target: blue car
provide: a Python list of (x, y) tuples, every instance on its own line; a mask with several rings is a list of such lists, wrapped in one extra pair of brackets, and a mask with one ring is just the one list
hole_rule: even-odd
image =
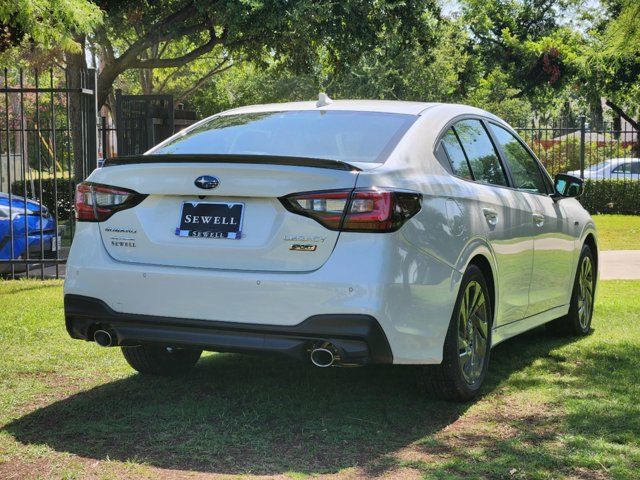
[[(36, 201), (13, 195), (10, 201), (8, 193), (0, 193), (0, 273), (11, 272), (11, 265), (1, 261), (13, 259), (32, 259), (36, 262), (42, 258), (41, 239), (44, 252), (44, 258), (55, 258), (59, 244), (56, 221), (45, 206)], [(26, 269), (25, 264), (15, 264), (15, 271), (22, 271)], [(13, 243), (13, 256), (11, 249)]]

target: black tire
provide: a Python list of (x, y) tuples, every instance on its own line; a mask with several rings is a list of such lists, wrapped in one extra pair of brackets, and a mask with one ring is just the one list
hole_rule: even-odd
[(176, 375), (184, 373), (190, 370), (197, 362), (201, 355), (202, 351), (193, 349), (176, 349), (158, 345), (140, 345), (142, 346), (121, 347), (122, 352), (126, 360), (132, 368), (143, 374), (158, 375)]
[[(596, 266), (591, 248), (585, 244), (582, 248), (581, 254), (579, 259), (572, 292), (569, 311), (567, 315), (559, 318), (547, 324), (547, 329), (554, 334), (574, 336), (581, 336), (588, 335), (591, 330), (591, 324), (593, 313), (594, 297), (597, 274)], [(582, 274), (585, 267), (585, 263), (589, 266), (591, 274), (589, 278), (583, 280)], [(585, 285), (581, 284), (582, 279)]]
[[(436, 396), (447, 400), (460, 401), (467, 401), (473, 398), (479, 393), (488, 369), (491, 346), (491, 328), (493, 321), (493, 311), (490, 293), (482, 271), (475, 265), (470, 265), (463, 277), (457, 299), (445, 340), (443, 352), (443, 360), (441, 364), (425, 366), (420, 373), (419, 386), (423, 389)], [(465, 292), (471, 288), (475, 289), (479, 286), (484, 297), (484, 309), (483, 314), (486, 320), (486, 326), (483, 322), (486, 337), (484, 339), (484, 354), (479, 363), (475, 363), (474, 369), (475, 373), (474, 378), (470, 381), (467, 374), (463, 371), (461, 349), (459, 337), (461, 333), (460, 329), (462, 324), (460, 315), (465, 299)], [(468, 321), (464, 330), (468, 333)], [(476, 328), (476, 332), (480, 334), (480, 328)], [(479, 344), (482, 349), (482, 341)]]

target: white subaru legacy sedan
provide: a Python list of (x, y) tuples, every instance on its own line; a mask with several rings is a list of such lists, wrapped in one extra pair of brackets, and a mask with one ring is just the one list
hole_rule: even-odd
[(235, 109), (210, 117), (171, 137), (142, 156), (113, 158), (77, 186), (75, 209), (78, 223), (69, 258), (64, 292), (66, 326), (71, 337), (119, 347), (132, 367), (145, 374), (176, 374), (194, 366), (203, 351), (282, 354), (320, 367), (377, 364), (420, 364), (420, 383), (447, 399), (466, 400), (478, 393), (486, 375), (492, 346), (544, 323), (573, 336), (590, 332), (598, 263), (597, 235), (592, 219), (576, 199), (582, 192), (582, 181), (569, 175), (558, 175), (554, 182), (524, 142), (503, 120), (485, 111), (462, 105), (385, 101), (333, 101), (321, 94), (318, 102), (261, 105)]

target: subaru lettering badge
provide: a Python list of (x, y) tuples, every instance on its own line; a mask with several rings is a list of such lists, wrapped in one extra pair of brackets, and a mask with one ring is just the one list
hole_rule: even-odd
[(205, 189), (212, 189), (218, 187), (220, 181), (215, 176), (207, 175), (202, 175), (195, 180), (195, 184), (198, 188)]

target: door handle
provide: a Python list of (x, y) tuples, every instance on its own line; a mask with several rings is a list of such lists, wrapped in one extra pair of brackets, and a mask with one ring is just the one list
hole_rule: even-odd
[(482, 210), (487, 222), (490, 226), (494, 226), (497, 225), (498, 221), (498, 212), (495, 210), (491, 208), (483, 208)]
[(532, 215), (533, 221), (536, 225), (536, 226), (540, 227), (544, 225), (544, 221), (545, 219), (544, 215), (536, 213), (533, 213)]

